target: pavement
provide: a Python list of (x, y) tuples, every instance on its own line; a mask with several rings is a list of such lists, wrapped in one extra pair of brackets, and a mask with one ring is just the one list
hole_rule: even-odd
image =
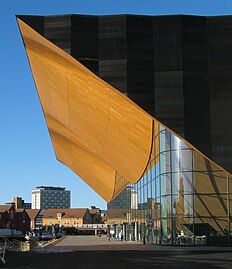
[(6, 259), (7, 263), (3, 266), (0, 262), (0, 268), (37, 269), (45, 268), (52, 269), (70, 268), (85, 269), (106, 269), (133, 269), (146, 269), (150, 268), (163, 269), (175, 269), (179, 268), (192, 269), (198, 268), (211, 269), (232, 268), (232, 247), (210, 247), (206, 246), (190, 247), (178, 247), (150, 245), (144, 245), (138, 242), (129, 242), (112, 240), (109, 242), (107, 237), (79, 236), (67, 236), (64, 239), (45, 248), (31, 252), (10, 252), (6, 253)]

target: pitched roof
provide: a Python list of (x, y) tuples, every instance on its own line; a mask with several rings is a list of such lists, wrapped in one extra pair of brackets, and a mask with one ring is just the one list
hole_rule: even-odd
[(101, 210), (98, 208), (93, 208), (89, 209), (90, 214), (93, 215), (97, 213), (100, 213)]
[(73, 208), (71, 209), (47, 209), (45, 214), (44, 214), (43, 218), (57, 218), (57, 213), (62, 213), (62, 218), (83, 218), (86, 212), (89, 211), (88, 208)]
[(42, 210), (38, 209), (26, 209), (26, 211), (28, 215), (31, 220), (35, 220), (35, 219), (40, 212)]
[(15, 213), (21, 213), (25, 211), (25, 209), (23, 208), (19, 208), (17, 209), (16, 209)]
[(9, 211), (11, 209), (12, 205), (0, 205), (0, 213), (4, 213), (5, 211)]

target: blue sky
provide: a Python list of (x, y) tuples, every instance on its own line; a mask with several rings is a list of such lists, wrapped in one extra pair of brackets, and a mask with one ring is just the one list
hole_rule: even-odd
[(217, 15), (221, 15), (232, 14), (232, 0), (226, 0), (117, 0), (14, 0), (0, 0), (0, 81), (0, 205), (10, 201), (15, 196), (22, 196), (27, 202), (31, 201), (31, 190), (37, 186), (41, 185), (64, 186), (71, 190), (72, 202), (72, 207), (88, 207), (92, 204), (106, 209), (106, 203), (79, 178), (68, 168), (56, 160), (45, 121), (35, 88), (25, 52), (15, 18), (16, 14), (44, 15), (73, 13), (80, 14), (140, 14), (149, 15), (172, 14)]

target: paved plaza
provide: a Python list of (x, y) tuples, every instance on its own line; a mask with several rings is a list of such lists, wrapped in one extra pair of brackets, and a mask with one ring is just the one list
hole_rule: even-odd
[(68, 251), (79, 250), (112, 250), (125, 250), (146, 249), (153, 246), (149, 245), (145, 246), (140, 243), (142, 242), (124, 241), (117, 241), (113, 238), (109, 241), (108, 237), (104, 236), (98, 237), (100, 236), (68, 236), (63, 239), (56, 244), (52, 245), (43, 251), (56, 252)]
[(109, 242), (107, 237), (77, 236), (67, 236), (56, 244), (45, 247), (44, 249), (32, 252), (10, 252), (6, 254), (7, 265), (0, 264), (0, 268), (37, 269), (47, 268), (51, 269), (72, 268), (82, 269), (99, 268), (103, 269), (107, 268), (114, 269), (139, 269), (156, 268), (167, 269), (182, 268), (189, 269), (189, 268), (220, 269), (225, 268), (232, 269), (232, 247), (175, 247), (167, 246), (145, 245), (135, 242), (124, 242), (112, 240)]

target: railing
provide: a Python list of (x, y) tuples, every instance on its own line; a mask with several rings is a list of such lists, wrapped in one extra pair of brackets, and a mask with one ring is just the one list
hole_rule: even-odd
[(12, 241), (8, 239), (8, 238), (4, 236), (0, 236), (0, 241), (2, 241), (5, 245), (6, 250), (11, 251), (29, 251), (30, 249), (30, 243), (28, 242), (24, 242), (14, 239)]
[(107, 224), (79, 224), (75, 227), (79, 228), (83, 228), (88, 229), (86, 228), (95, 229), (106, 229), (108, 228)]

